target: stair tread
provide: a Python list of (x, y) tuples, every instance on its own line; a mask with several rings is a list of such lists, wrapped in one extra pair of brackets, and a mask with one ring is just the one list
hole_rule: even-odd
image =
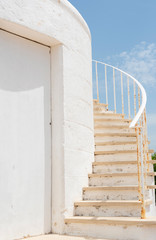
[[(115, 206), (136, 205), (141, 205), (141, 201), (137, 200), (108, 200), (104, 201), (98, 200), (95, 201), (91, 200), (87, 200), (83, 201), (75, 202), (74, 204), (75, 208), (77, 206), (107, 206), (105, 205), (109, 206), (114, 205), (112, 206), (116, 205)], [(152, 203), (152, 201), (150, 200), (146, 200), (145, 203), (145, 205), (148, 205)]]
[[(137, 173), (111, 173), (101, 174), (91, 173), (93, 174), (88, 174), (89, 178), (92, 177), (104, 177), (107, 176), (105, 177), (110, 176), (134, 176), (139, 174)], [(147, 175), (150, 176), (156, 176), (156, 172), (148, 172)]]
[(137, 164), (137, 161), (109, 161), (107, 162), (93, 162), (92, 165), (95, 166), (112, 165), (110, 164), (114, 165), (113, 164), (117, 165), (120, 164), (127, 164), (125, 165), (130, 164)]
[(152, 189), (156, 189), (156, 185), (150, 185), (152, 186), (147, 186), (147, 188)]
[(130, 189), (134, 190), (138, 190), (138, 186), (104, 186), (100, 187), (85, 187), (84, 186), (83, 191), (89, 190), (91, 191), (106, 190), (130, 190)]
[[(97, 187), (99, 186), (91, 187), (93, 186), (85, 187), (84, 186), (83, 191), (88, 191), (86, 190), (93, 191), (97, 191), (112, 190), (129, 190), (127, 191), (132, 190), (138, 190), (138, 186), (136, 185), (126, 185), (128, 186), (124, 185), (126, 186), (105, 186)], [(147, 188), (150, 189), (155, 189), (156, 187), (156, 185), (148, 185)]]
[(92, 191), (96, 191), (111, 190), (138, 190), (138, 186), (103, 186), (101, 187), (85, 187), (84, 186), (83, 191), (88, 191), (86, 190)]
[(126, 115), (123, 114), (106, 111), (104, 112), (99, 112), (102, 110), (99, 110), (99, 111), (95, 113), (94, 111), (94, 116), (98, 116), (103, 115), (101, 116), (105, 115), (104, 116), (106, 115), (111, 116), (120, 116), (124, 117)]
[(129, 133), (131, 132), (125, 133), (95, 133), (94, 131), (94, 136), (97, 137), (102, 137), (100, 136), (105, 137), (103, 136), (107, 137), (111, 136), (116, 137), (136, 137), (136, 133)]
[(108, 106), (108, 104), (104, 103), (100, 103), (99, 100), (95, 99), (94, 98), (93, 102), (95, 105), (93, 106), (99, 106), (97, 105), (102, 106)]
[[(106, 161), (104, 162), (93, 162), (92, 165), (95, 166), (111, 165), (121, 165), (124, 164), (122, 165), (127, 164), (125, 165), (130, 164), (137, 164), (137, 161)], [(147, 161), (147, 165), (148, 163), (151, 164), (156, 164), (156, 160), (149, 160), (151, 161)]]
[(109, 151), (101, 150), (103, 151), (96, 150), (94, 153), (94, 155), (99, 155), (114, 154), (129, 153), (137, 153), (137, 150), (116, 150), (112, 151), (114, 150)]
[[(137, 150), (115, 150), (113, 151), (114, 150), (110, 151), (101, 150), (103, 151), (96, 150), (94, 153), (94, 155), (102, 155), (111, 154), (115, 154), (130, 153), (137, 153)], [(153, 153), (153, 150), (148, 150), (148, 153)]]
[(150, 148), (149, 153), (154, 153), (154, 151), (155, 150), (151, 149)]
[(104, 122), (113, 121), (119, 121), (126, 122), (130, 123), (132, 121), (130, 119), (118, 118), (96, 118), (96, 115), (94, 118), (94, 121), (100, 121)]
[(117, 128), (124, 129), (124, 128), (129, 129), (133, 129), (135, 128), (130, 128), (129, 125), (107, 125), (109, 126), (101, 124), (97, 124), (93, 127), (98, 128)]
[(115, 223), (113, 224), (134, 225), (156, 225), (156, 217), (151, 217), (144, 219), (142, 219), (138, 217), (88, 217), (77, 216), (73, 217), (67, 218), (65, 220), (66, 225), (68, 223), (81, 223), (98, 224), (108, 224)]
[(109, 141), (111, 142), (95, 142), (95, 146), (105, 146), (109, 145), (107, 146), (112, 145), (122, 145), (133, 144), (131, 145), (136, 144), (138, 143), (135, 141), (131, 141), (119, 142), (115, 141), (117, 142), (113, 141), (115, 142), (111, 141), (113, 142)]
[[(118, 165), (122, 164), (120, 165), (124, 164), (122, 165), (127, 164), (125, 165), (130, 164), (137, 164), (137, 161), (133, 161), (135, 160), (131, 161), (114, 161), (100, 162), (93, 162), (92, 165), (95, 166), (112, 165), (110, 164), (115, 165), (117, 165), (120, 164)], [(154, 164), (156, 163), (156, 160), (151, 160), (147, 161), (147, 163)]]
[(147, 161), (147, 163), (155, 164), (156, 162), (156, 160), (151, 160)]

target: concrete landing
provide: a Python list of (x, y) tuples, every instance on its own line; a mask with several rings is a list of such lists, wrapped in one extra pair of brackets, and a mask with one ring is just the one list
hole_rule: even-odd
[(26, 237), (22, 239), (18, 239), (21, 240), (109, 240), (107, 239), (98, 239), (92, 238), (82, 237), (78, 237), (63, 235), (49, 234), (50, 235), (45, 235), (33, 237)]

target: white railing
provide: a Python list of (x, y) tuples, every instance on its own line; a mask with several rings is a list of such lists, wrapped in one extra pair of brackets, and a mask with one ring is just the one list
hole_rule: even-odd
[(147, 98), (145, 90), (141, 83), (129, 74), (125, 72), (120, 69), (108, 64), (98, 61), (93, 60), (93, 91), (96, 96), (97, 100), (106, 104), (107, 110), (110, 105), (109, 110), (116, 112), (118, 107), (118, 112), (122, 112), (123, 115), (131, 120), (129, 128), (135, 128), (137, 139), (137, 155), (138, 177), (138, 184), (139, 200), (141, 201), (142, 205), (141, 217), (145, 219), (145, 192), (147, 188), (146, 177), (149, 170), (149, 164), (148, 143), (147, 134), (146, 111), (146, 106)]

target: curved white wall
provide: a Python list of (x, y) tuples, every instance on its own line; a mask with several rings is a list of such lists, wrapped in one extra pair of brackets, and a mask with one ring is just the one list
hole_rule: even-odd
[[(91, 172), (91, 163), (93, 159), (94, 144), (93, 133), (92, 93), (92, 79), (91, 56), (91, 42), (89, 30), (85, 22), (78, 12), (72, 6), (68, 1), (63, 0), (59, 1), (55, 0), (13, 0), (6, 1), (0, 0), (0, 27), (5, 30), (49, 46), (51, 47), (51, 85), (52, 129), (52, 231), (56, 233), (63, 233), (64, 229), (64, 217), (73, 214), (73, 202), (81, 200), (82, 194), (82, 187), (87, 186), (88, 182), (88, 173)], [(43, 232), (41, 230), (38, 234)]]

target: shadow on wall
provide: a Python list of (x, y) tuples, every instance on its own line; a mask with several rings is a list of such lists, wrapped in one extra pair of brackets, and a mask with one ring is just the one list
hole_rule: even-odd
[(1, 30), (0, 31), (0, 123), (0, 190), (1, 194), (0, 213), (0, 222), (1, 228), (0, 235), (0, 239), (13, 239), (29, 235), (40, 234), (50, 230), (51, 214), (51, 158), (51, 150), (50, 99), (50, 59), (49, 48), (47, 47), (19, 37)]
[[(45, 86), (45, 82), (47, 79), (47, 76), (49, 81), (49, 73), (45, 67), (45, 61), (49, 67), (50, 61), (49, 48), (45, 46), (36, 43), (17, 36), (4, 31), (0, 30), (0, 42), (1, 40), (0, 49), (1, 62), (0, 67), (1, 76), (0, 83), (0, 88), (5, 90), (12, 91), (26, 91)], [(33, 78), (32, 80), (32, 76), (34, 76)], [(47, 58), (48, 55), (48, 60)]]

